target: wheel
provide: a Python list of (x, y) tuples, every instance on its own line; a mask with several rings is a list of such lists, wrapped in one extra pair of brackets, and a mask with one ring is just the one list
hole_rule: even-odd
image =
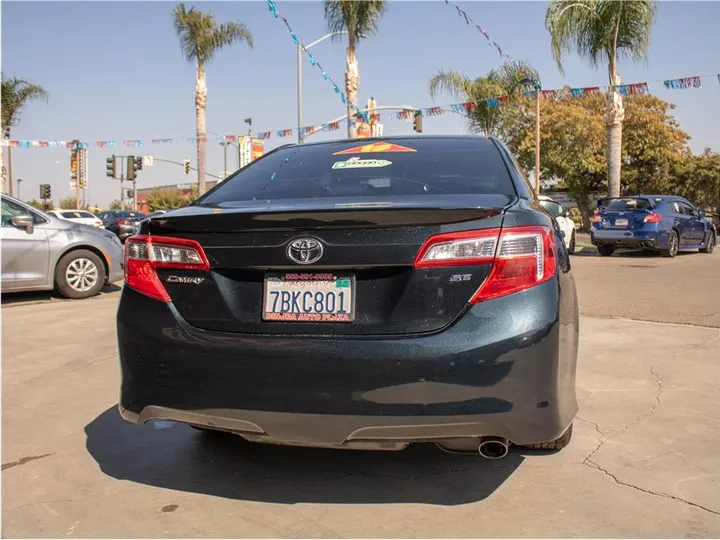
[(104, 285), (106, 276), (105, 266), (96, 254), (87, 250), (76, 250), (68, 253), (61, 258), (55, 269), (55, 285), (59, 293), (66, 298), (77, 299), (87, 298), (96, 295)]
[(709, 237), (705, 243), (705, 247), (699, 249), (700, 252), (705, 253), (712, 253), (714, 249), (716, 241), (715, 234), (711, 231), (708, 232)]
[(574, 230), (571, 235), (570, 246), (569, 244), (568, 253), (571, 254), (571, 255), (575, 253), (576, 245), (576, 235)]
[(527, 445), (524, 447), (533, 449), (556, 450), (565, 448), (571, 442), (573, 427), (572, 423), (568, 428), (559, 438), (552, 441)]
[(668, 240), (668, 245), (667, 249), (661, 250), (661, 254), (665, 257), (673, 258), (677, 255), (679, 247), (679, 238), (677, 233), (674, 229), (670, 233)]
[(597, 248), (601, 256), (610, 256), (614, 253), (615, 249), (611, 246), (603, 245), (599, 245)]

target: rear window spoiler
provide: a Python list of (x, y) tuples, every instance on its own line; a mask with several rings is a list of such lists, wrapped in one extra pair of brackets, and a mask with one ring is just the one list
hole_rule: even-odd
[(609, 203), (615, 200), (626, 199), (640, 199), (648, 201), (648, 202), (653, 209), (656, 208), (655, 202), (652, 198), (643, 196), (624, 196), (622, 197), (606, 197), (598, 198), (596, 203), (598, 210), (606, 209)]

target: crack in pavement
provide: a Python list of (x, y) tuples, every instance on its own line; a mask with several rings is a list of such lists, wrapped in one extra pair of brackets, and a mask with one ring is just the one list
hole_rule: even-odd
[(657, 492), (645, 489), (629, 483), (621, 481), (613, 474), (607, 470), (601, 467), (596, 463), (588, 458), (582, 463), (590, 468), (598, 470), (613, 479), (615, 483), (624, 486), (629, 487), (638, 491), (651, 495), (673, 500), (690, 506), (695, 507), (710, 513), (720, 516), (720, 512), (708, 508), (704, 506), (687, 500), (682, 498), (661, 492)]
[(10, 462), (5, 463), (1, 465), (0, 470), (4, 471), (13, 467), (23, 465), (29, 462), (47, 457), (54, 455), (53, 453), (42, 454), (42, 455), (23, 457), (16, 461)]
[(630, 428), (638, 424), (642, 421), (653, 416), (661, 402), (661, 397), (664, 391), (663, 383), (664, 377), (657, 370), (657, 366), (651, 365), (649, 369), (656, 380), (657, 390), (655, 396), (655, 403), (651, 406), (649, 410), (606, 437), (602, 432), (598, 424), (591, 421), (578, 418), (579, 420), (595, 426), (595, 430), (599, 433), (598, 444), (594, 450), (584, 458), (582, 464), (588, 467), (602, 472), (619, 485), (625, 486), (647, 494), (669, 499), (695, 507), (716, 515), (720, 516), (720, 512), (711, 509), (704, 506), (670, 494), (648, 490), (627, 482), (621, 481), (617, 476), (601, 466), (596, 462), (591, 459), (600, 449), (606, 443), (618, 435), (626, 433)]

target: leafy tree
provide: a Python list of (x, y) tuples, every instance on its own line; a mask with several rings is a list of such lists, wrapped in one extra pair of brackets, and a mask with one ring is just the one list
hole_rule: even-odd
[(684, 160), (689, 135), (680, 128), (676, 120), (670, 113), (674, 105), (656, 97), (647, 95), (638, 95), (628, 99), (625, 108), (625, 113), (622, 161), (622, 194), (648, 193), (671, 193), (677, 186), (675, 172), (678, 162)]
[(33, 199), (25, 202), (27, 203), (27, 204), (35, 208), (40, 210), (44, 210), (44, 206), (42, 202), (35, 200), (37, 199)]
[(593, 67), (607, 62), (609, 79), (605, 118), (607, 144), (608, 196), (620, 195), (622, 136), (624, 114), (623, 99), (614, 87), (622, 83), (618, 73), (618, 57), (624, 57), (637, 61), (645, 59), (649, 46), (651, 29), (655, 21), (656, 3), (652, 0), (617, 1), (613, 0), (552, 0), (546, 14), (546, 26), (551, 36), (552, 53), (562, 73), (563, 69), (561, 60), (563, 52), (576, 52), (582, 57), (588, 59)]
[[(357, 135), (357, 127), (354, 118), (355, 111), (351, 109), (352, 104), (358, 105), (358, 91), (360, 80), (356, 50), (359, 42), (363, 37), (376, 33), (379, 20), (383, 14), (386, 6), (386, 0), (365, 0), (359, 1), (337, 0), (325, 0), (324, 7), (324, 14), (329, 32), (339, 32), (346, 31), (348, 42), (346, 57), (345, 86), (347, 101), (348, 129), (348, 137), (354, 139)], [(340, 33), (333, 37), (338, 38)]]
[(527, 83), (521, 82), (527, 79), (538, 80), (537, 71), (525, 62), (510, 61), (505, 63), (498, 69), (492, 70), (484, 76), (472, 79), (458, 72), (440, 70), (430, 80), (429, 84), (431, 96), (434, 100), (438, 93), (445, 92), (464, 102), (477, 102), (476, 107), (465, 114), (468, 119), (470, 130), (487, 136), (498, 135), (506, 110), (504, 106), (494, 107), (483, 101), (490, 98), (496, 98), (505, 96), (513, 100), (519, 99), (522, 95), (522, 91), (528, 88)]
[(197, 157), (198, 186), (200, 195), (205, 193), (206, 120), (207, 89), (205, 68), (219, 50), (227, 46), (240, 42), (246, 42), (252, 49), (253, 45), (253, 37), (247, 26), (241, 23), (226, 23), (218, 24), (211, 13), (202, 13), (193, 6), (188, 10), (182, 2), (174, 8), (173, 14), (174, 26), (179, 39), (182, 51), (187, 61), (196, 64), (195, 106), (196, 111)]
[(62, 209), (78, 209), (76, 203), (76, 198), (74, 197), (64, 197), (66, 198), (61, 198), (59, 201), (58, 207)]
[(119, 210), (123, 209), (123, 206), (122, 201), (118, 200), (113, 200), (110, 205), (109, 208), (111, 210)]
[(188, 201), (187, 197), (178, 189), (156, 188), (147, 197), (146, 203), (150, 211), (167, 210), (179, 208), (186, 205)]
[(707, 147), (699, 157), (688, 152), (685, 153), (682, 160), (676, 161), (673, 176), (675, 182), (675, 191), (689, 200), (702, 209), (709, 209), (717, 216), (720, 212), (720, 153), (713, 152)]
[[(48, 94), (44, 88), (23, 79), (15, 78), (9, 78), (1, 74), (1, 87), (0, 126), (3, 138), (11, 139), (11, 128), (19, 123), (23, 107), (33, 100), (43, 100), (47, 102)], [(0, 149), (0, 174), (2, 178), (2, 193), (8, 192), (11, 196), (13, 192), (12, 177), (8, 183), (8, 175), (4, 163), (4, 155)]]

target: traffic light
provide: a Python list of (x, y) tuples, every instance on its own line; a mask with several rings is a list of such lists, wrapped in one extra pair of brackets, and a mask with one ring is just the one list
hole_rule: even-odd
[(136, 178), (136, 171), (137, 171), (135, 163), (134, 156), (127, 156), (127, 179), (133, 182)]
[(143, 159), (140, 155), (140, 157), (135, 157), (134, 160), (134, 166), (136, 171), (138, 171), (142, 170), (143, 166)]
[(116, 178), (116, 160), (115, 155), (113, 155), (106, 159), (106, 175), (112, 178)]
[(70, 175), (71, 181), (77, 181), (78, 163), (78, 150), (76, 149), (71, 150), (70, 167)]
[(40, 198), (44, 200), (48, 200), (52, 198), (51, 195), (51, 185), (49, 184), (41, 184), (40, 187)]
[(187, 175), (189, 174), (190, 170), (190, 160), (186, 159), (183, 162), (184, 173)]
[(132, 189), (125, 189), (124, 192), (124, 198), (127, 200), (133, 199), (134, 197), (134, 193)]
[(413, 127), (414, 131), (418, 133), (422, 133), (423, 129), (422, 124), (422, 115), (420, 111), (416, 111), (414, 116), (414, 120)]

